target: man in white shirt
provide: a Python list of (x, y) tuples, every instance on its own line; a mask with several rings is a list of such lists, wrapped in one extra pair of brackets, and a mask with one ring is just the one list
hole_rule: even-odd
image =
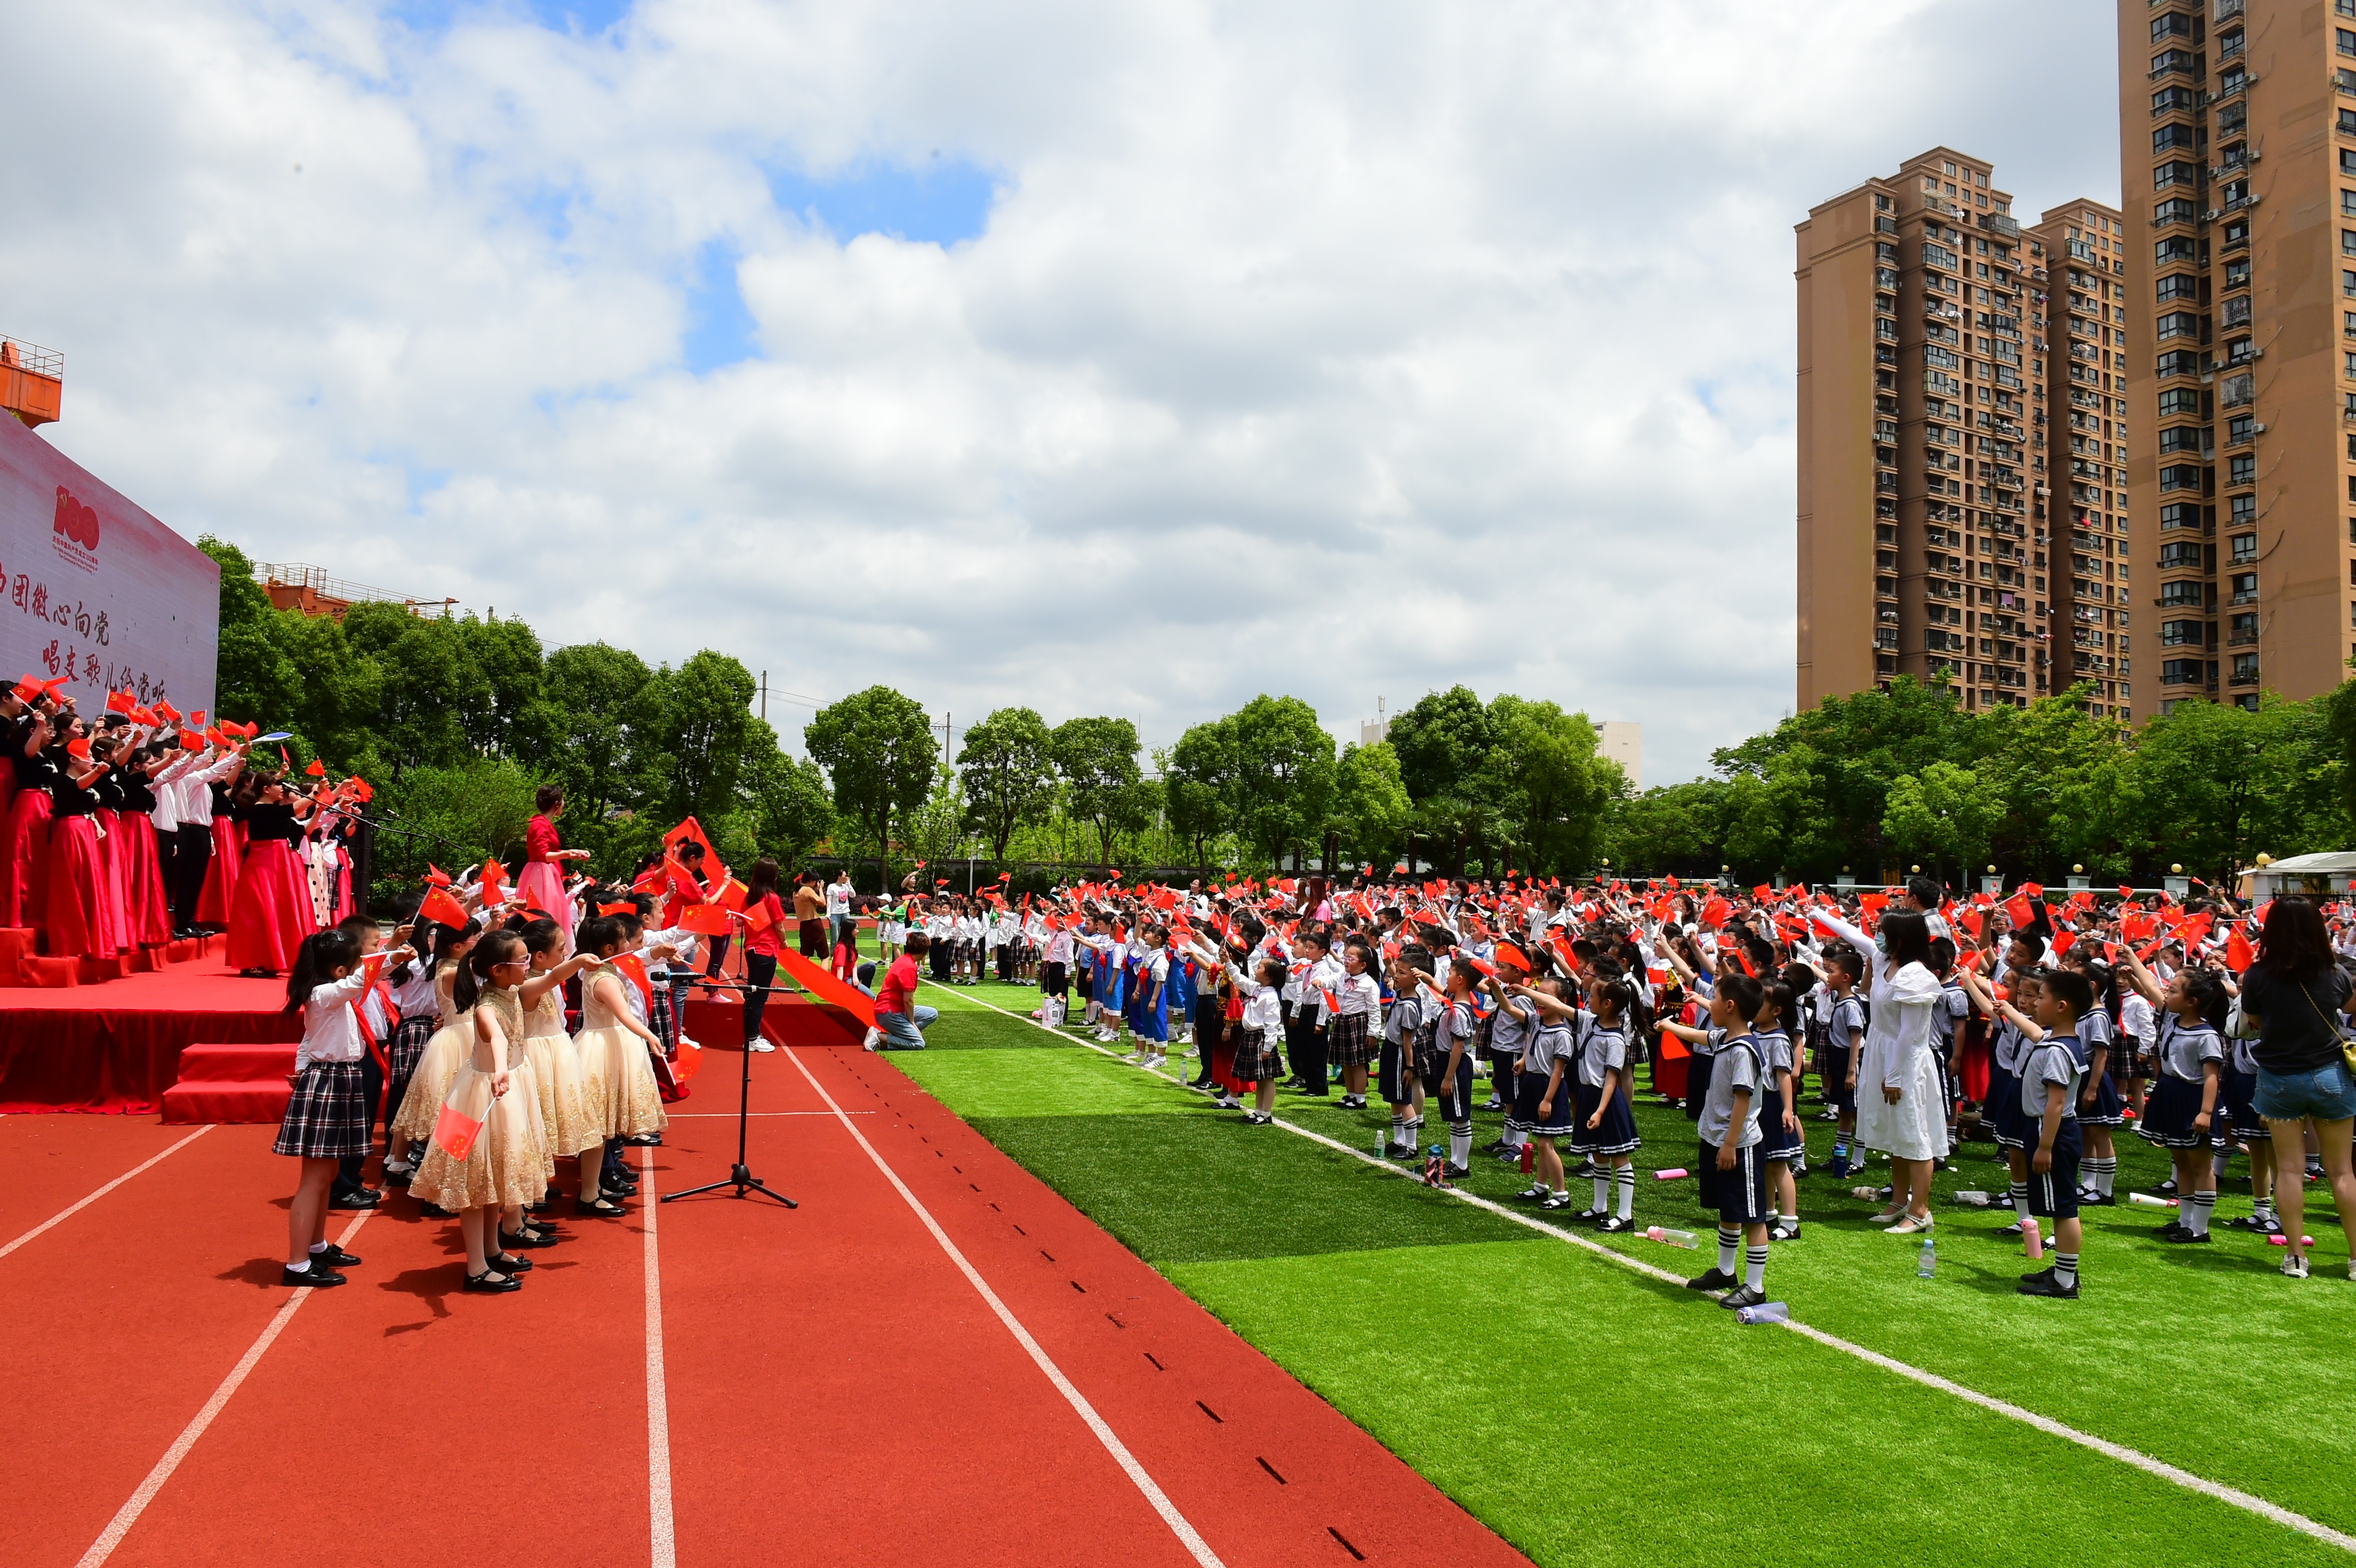
[[(176, 936), (197, 935), (196, 914), (212, 854), (213, 817), (212, 784), (231, 778), (243, 764), (245, 743), (240, 742), (198, 754), (198, 764), (180, 773), (167, 786), (173, 795), (174, 850), (171, 863), (172, 920)], [(164, 788), (158, 788), (159, 819)]]
[(830, 957), (832, 948), (854, 942), (854, 927), (852, 911), (853, 891), (851, 872), (845, 867), (827, 891), (827, 906), (830, 927)]

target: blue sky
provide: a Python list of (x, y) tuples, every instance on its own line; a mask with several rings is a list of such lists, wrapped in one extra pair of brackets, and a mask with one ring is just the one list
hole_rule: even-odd
[(1483, 7), (925, 0), (112, 0), (11, 14), (16, 109), (70, 155), (0, 164), (7, 328), (68, 354), (67, 416), (43, 435), (183, 532), (528, 619), (551, 645), (605, 637), (670, 663), (720, 647), (787, 690), (831, 698), (884, 680), (966, 724), (1001, 705), (1135, 717), (1151, 745), (1269, 690), (1307, 699), (1337, 734), (1459, 681), (1644, 724), (1647, 782), (1677, 780), (1789, 709), (1794, 686), (1793, 225), (1814, 205), (1941, 143), (1989, 157), (2024, 211), (2118, 192), (2115, 16), (2038, 0), (1836, 0), (1748, 11), (1738, 29), (1708, 0), (1505, 0)]

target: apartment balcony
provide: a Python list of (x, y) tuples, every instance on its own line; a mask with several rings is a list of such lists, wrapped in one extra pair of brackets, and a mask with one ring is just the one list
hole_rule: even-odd
[(2222, 25), (2230, 20), (2243, 16), (2246, 7), (2246, 0), (2215, 0), (2213, 21), (2216, 25)]

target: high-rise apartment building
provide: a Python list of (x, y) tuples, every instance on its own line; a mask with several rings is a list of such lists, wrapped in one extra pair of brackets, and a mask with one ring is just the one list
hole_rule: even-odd
[(2134, 311), (2126, 390), (2131, 431), (2126, 468), (2137, 581), (2156, 583), (2156, 603), (2136, 620), (2137, 658), (2155, 678), (2136, 680), (2132, 709), (2139, 718), (2197, 696), (2254, 707), (2262, 688), (2305, 699), (2338, 684), (2356, 646), (2356, 0), (2119, 0), (2122, 174), (2135, 240), (2127, 247), (2126, 292)]
[(1987, 163), (1942, 146), (1813, 209), (1798, 229), (1798, 706), (1890, 683), (1898, 675), (1949, 677), (1967, 708), (2023, 704), (2051, 688), (2047, 526), (2037, 487), (2050, 485), (2046, 357), (2031, 342), (2045, 332), (2041, 242), (2023, 234)]
[(2104, 717), (2130, 715), (2136, 681), (2131, 637), (2153, 625), (2149, 608), (2136, 604), (2134, 583), (2147, 591), (2153, 578), (2148, 561), (2135, 567), (2126, 480), (2128, 427), (2136, 421), (2124, 394), (2132, 312), (2126, 293), (2126, 230), (2121, 212), (2107, 204), (2082, 199), (2049, 210), (2029, 232), (2036, 284), (2031, 295), (2032, 352), (2044, 374), (2045, 401), (2034, 417), (2033, 441), (2041, 460), (2031, 519), (2047, 543), (2045, 570), (2035, 582), (2041, 614), (2050, 614), (2045, 689), (2056, 694), (2087, 682), (2089, 711)]

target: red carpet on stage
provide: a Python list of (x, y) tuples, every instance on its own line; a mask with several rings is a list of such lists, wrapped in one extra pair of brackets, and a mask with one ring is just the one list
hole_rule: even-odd
[(300, 1018), (284, 1010), (284, 980), (242, 980), (219, 961), (198, 961), (91, 985), (51, 988), (0, 987), (0, 1114), (52, 1111), (145, 1115), (158, 1110), (165, 1090), (177, 1081), (182, 1050), (198, 1042), (261, 1045), (299, 1040)]

